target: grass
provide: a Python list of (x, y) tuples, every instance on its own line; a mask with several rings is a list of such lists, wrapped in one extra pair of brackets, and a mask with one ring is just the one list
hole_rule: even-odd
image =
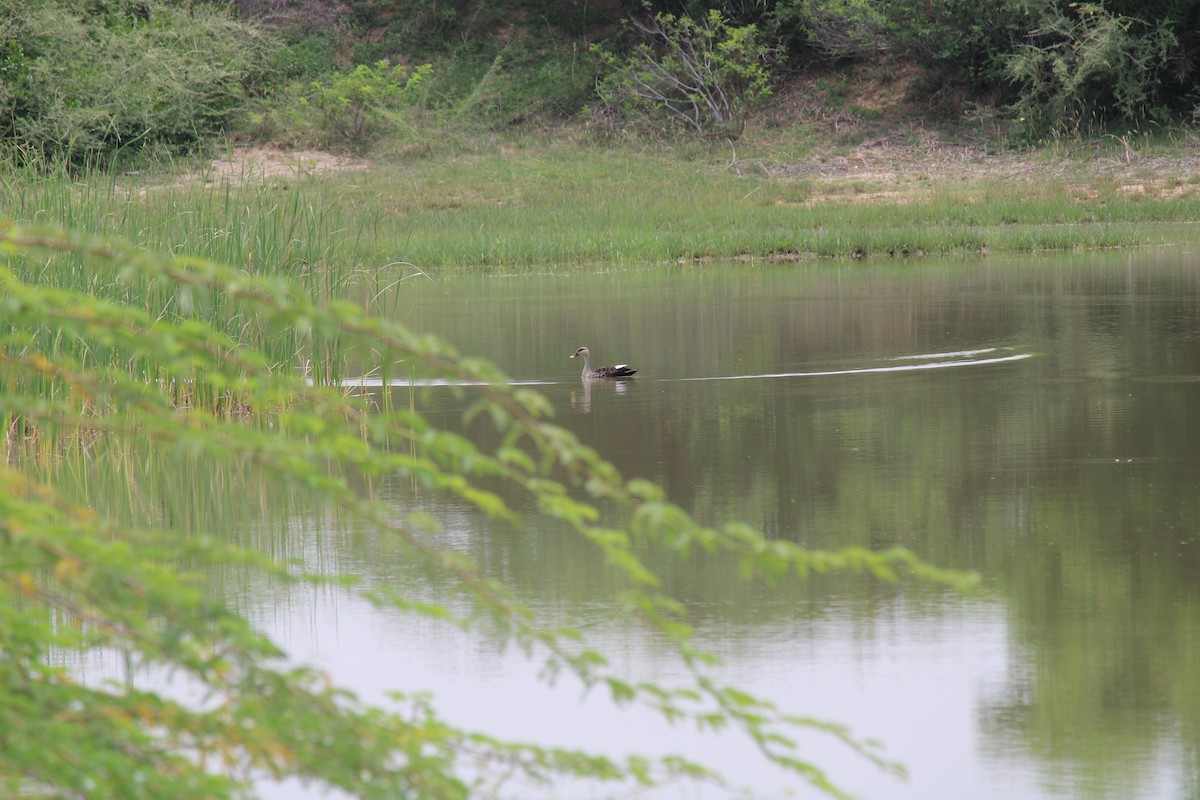
[[(0, 189), (6, 202), (0, 214), (22, 224), (62, 226), (81, 233), (119, 238), (140, 248), (202, 257), (252, 272), (293, 280), (315, 300), (328, 301), (345, 295), (348, 286), (361, 284), (354, 272), (376, 262), (375, 235), (379, 219), (368, 214), (346, 216), (337, 184), (313, 182), (300, 187), (279, 180), (236, 185), (228, 182), (179, 181), (158, 171), (148, 176), (111, 175), (100, 171), (76, 178), (63, 173), (46, 175), (30, 170), (7, 174)], [(307, 351), (302, 333), (265, 325), (258, 315), (218, 292), (181, 291), (165, 283), (97, 269), (82, 256), (62, 252), (41, 263), (17, 258), (12, 263), (17, 276), (24, 281), (123, 302), (156, 319), (195, 316), (246, 345), (263, 349), (279, 366), (329, 367), (330, 362)], [(70, 353), (104, 363), (112, 354), (101, 344), (64, 339), (58, 331), (47, 329), (38, 333), (39, 345), (52, 353)], [(150, 382), (157, 378), (153, 365), (126, 361), (122, 366), (130, 374), (142, 374)], [(213, 406), (223, 402), (219, 394), (208, 398)], [(192, 395), (203, 388), (196, 385), (187, 394)]]
[(405, 165), (402, 181), (364, 184), (362, 191), (384, 205), (395, 248), (423, 269), (493, 267), (515, 268), (630, 261), (656, 263), (699, 258), (768, 257), (781, 253), (820, 257), (842, 257), (906, 252), (949, 253), (1143, 245), (1161, 240), (1161, 231), (1143, 224), (1195, 220), (1200, 207), (1195, 200), (1162, 201), (1108, 196), (1098, 203), (1080, 200), (1061, 187), (1046, 187), (1034, 192), (997, 185), (959, 189), (937, 189), (918, 196), (864, 202), (860, 196), (823, 196), (806, 182), (734, 174), (713, 163), (602, 153), (551, 157), (542, 154), (435, 165)]
[(509, 145), (450, 158), (416, 158), (320, 177), (229, 182), (169, 181), (94, 173), (82, 178), (16, 173), (4, 179), (5, 215), (18, 221), (46, 221), (89, 232), (118, 236), (144, 247), (196, 254), (249, 270), (296, 278), (316, 297), (335, 298), (363, 279), (383, 286), (406, 272), (567, 268), (604, 263), (670, 263), (681, 259), (857, 257), (1142, 246), (1192, 236), (1185, 225), (1200, 218), (1200, 200), (1186, 192), (1170, 199), (1120, 193), (1120, 184), (1100, 177), (1084, 187), (1057, 178), (1041, 184), (991, 178), (940, 185), (931, 180), (884, 183), (856, 178), (830, 182), (729, 165), (726, 152), (700, 149), (681, 155), (568, 145)]

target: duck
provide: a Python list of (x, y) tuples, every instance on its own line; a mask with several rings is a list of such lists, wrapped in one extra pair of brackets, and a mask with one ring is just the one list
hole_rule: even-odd
[(623, 364), (608, 366), (603, 366), (593, 370), (590, 366), (590, 350), (585, 346), (577, 349), (569, 358), (583, 357), (582, 379), (603, 378), (625, 378), (633, 376), (639, 369)]

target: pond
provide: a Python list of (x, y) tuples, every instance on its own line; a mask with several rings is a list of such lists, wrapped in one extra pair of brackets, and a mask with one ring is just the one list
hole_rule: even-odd
[[(741, 519), (776, 537), (818, 548), (905, 546), (937, 566), (975, 570), (984, 578), (980, 593), (964, 597), (938, 588), (835, 573), (775, 591), (737, 579), (737, 567), (709, 557), (660, 567), (672, 591), (688, 601), (701, 645), (724, 658), (721, 675), (800, 714), (843, 722), (907, 767), (907, 780), (879, 770), (826, 735), (805, 736), (803, 752), (848, 793), (867, 798), (1200, 798), (1200, 271), (1194, 251), (1171, 249), (1106, 255), (770, 265), (706, 264), (567, 275), (406, 280), (375, 305), (413, 329), (435, 332), (545, 393), (563, 424), (631, 477), (649, 478), (706, 524)], [(390, 689), (431, 691), (448, 721), (504, 737), (610, 752), (683, 753), (724, 771), (732, 784), (772, 798), (816, 792), (768, 764), (738, 735), (697, 734), (644, 713), (619, 710), (565, 678), (548, 688), (519, 651), (421, 619), (380, 612), (336, 590), (289, 587), (290, 594), (230, 582), (229, 597), (303, 660), (373, 699)], [(502, 577), (540, 614), (580, 627), (625, 670), (669, 683), (678, 670), (666, 647), (608, 603), (612, 587), (587, 545), (550, 528), (511, 529), (398, 481), (369, 488), (401, 507), (419, 504), (443, 518), (442, 544), (470, 553), (488, 574)], [(432, 585), (383, 542), (302, 514), (288, 525), (280, 549), (419, 597)], [(459, 428), (464, 402), (447, 387), (418, 385), (393, 391), (441, 424)], [(571, 353), (585, 344), (599, 363), (628, 362), (640, 370), (629, 382), (583, 382)], [(595, 787), (558, 786), (549, 791), (514, 790), (513, 797), (604, 797)], [(637, 797), (726, 798), (731, 791), (688, 785)], [(297, 787), (266, 787), (268, 797), (293, 797)]]

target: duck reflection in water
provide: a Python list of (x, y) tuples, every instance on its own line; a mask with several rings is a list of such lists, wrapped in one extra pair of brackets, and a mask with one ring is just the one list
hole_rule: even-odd
[(571, 407), (583, 413), (590, 413), (591, 409), (593, 385), (597, 387), (598, 391), (609, 391), (619, 395), (626, 395), (630, 389), (630, 382), (625, 380), (603, 379), (596, 379), (585, 376), (582, 379), (582, 391), (572, 391), (569, 398)]

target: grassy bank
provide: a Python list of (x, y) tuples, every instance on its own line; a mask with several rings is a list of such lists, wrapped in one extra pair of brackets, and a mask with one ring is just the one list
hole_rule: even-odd
[(534, 270), (620, 262), (652, 264), (727, 258), (845, 258), (990, 253), (1147, 246), (1193, 237), (1187, 224), (1200, 219), (1200, 200), (1180, 178), (1171, 192), (1132, 191), (1111, 176), (1046, 172), (1044, 181), (989, 174), (940, 182), (935, 175), (924, 180), (893, 164), (891, 173), (824, 175), (816, 168), (773, 169), (759, 159), (732, 160), (718, 149), (666, 154), (622, 151), (599, 147), (518, 145), (447, 157), (412, 158), (327, 174), (264, 178), (252, 172), (229, 179), (94, 175), (78, 178), (17, 173), (4, 178), (2, 214), (18, 221), (41, 221), (122, 238), (149, 248), (192, 253), (250, 270), (300, 277), (314, 295), (335, 296), (351, 281), (387, 282), (414, 270), (435, 273), (482, 269)]

